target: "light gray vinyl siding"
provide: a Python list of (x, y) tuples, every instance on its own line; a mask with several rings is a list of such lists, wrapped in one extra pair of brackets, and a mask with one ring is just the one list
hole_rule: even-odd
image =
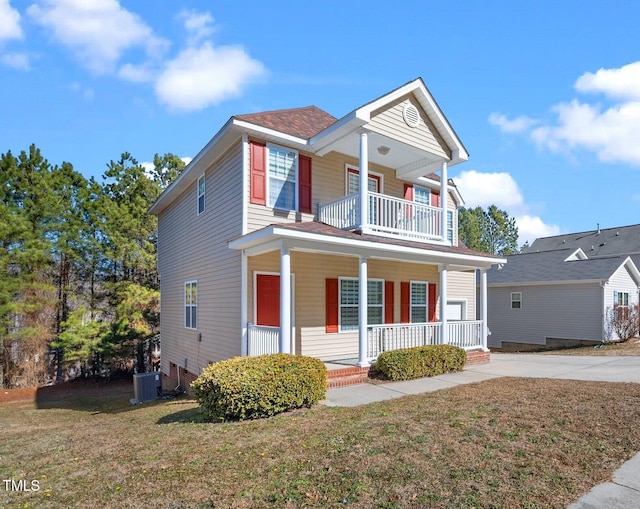
[(625, 266), (621, 265), (616, 271), (605, 285), (604, 292), (604, 310), (606, 318), (605, 327), (606, 331), (609, 336), (607, 339), (618, 339), (614, 331), (607, 326), (612, 316), (613, 308), (615, 304), (613, 300), (614, 292), (625, 292), (629, 294), (629, 305), (632, 306), (638, 304), (638, 288)]
[[(544, 345), (547, 337), (552, 338), (601, 341), (603, 336), (603, 291), (599, 283), (585, 284), (493, 287), (488, 287), (488, 317), (487, 324), (491, 332), (488, 341), (489, 346), (501, 348), (503, 342), (510, 342), (539, 345)], [(522, 292), (522, 309), (511, 309), (511, 292)]]
[[(162, 372), (169, 374), (169, 362), (184, 367), (186, 361), (188, 372), (197, 373), (210, 362), (239, 355), (241, 342), (240, 319), (240, 297), (241, 261), (239, 252), (228, 249), (227, 241), (242, 234), (242, 164), (241, 145), (237, 144), (210, 168), (206, 170), (206, 211), (198, 216), (196, 206), (197, 200), (196, 181), (158, 217), (159, 227), (158, 263), (161, 285)], [(185, 281), (197, 281), (197, 331), (184, 328), (184, 285)]]

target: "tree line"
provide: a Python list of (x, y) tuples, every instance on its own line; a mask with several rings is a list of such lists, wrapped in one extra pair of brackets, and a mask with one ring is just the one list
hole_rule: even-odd
[(70, 372), (97, 373), (120, 368), (132, 369), (132, 358), (142, 370), (144, 363), (144, 347), (159, 330), (159, 285), (156, 263), (157, 220), (147, 210), (162, 191), (184, 168), (184, 163), (174, 154), (155, 155), (153, 170), (146, 171), (129, 153), (123, 153), (118, 160), (109, 162), (101, 180), (87, 179), (67, 162), (57, 165), (49, 164), (36, 145), (15, 155), (10, 150), (0, 156), (0, 363), (2, 384), (6, 387), (40, 385), (48, 381), (65, 378)]

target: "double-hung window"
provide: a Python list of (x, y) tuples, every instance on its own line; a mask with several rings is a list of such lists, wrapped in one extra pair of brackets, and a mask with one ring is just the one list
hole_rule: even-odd
[(415, 185), (413, 191), (414, 195), (413, 201), (420, 204), (425, 205), (431, 205), (431, 193), (430, 189), (425, 188)]
[(268, 145), (268, 182), (269, 196), (268, 205), (275, 208), (285, 210), (297, 210), (297, 187), (298, 153), (295, 151), (273, 145)]
[(453, 215), (453, 211), (449, 210), (447, 210), (447, 240), (452, 243), (453, 243), (454, 228)]
[(197, 281), (189, 281), (185, 283), (185, 294), (184, 298), (185, 304), (185, 328), (190, 329), (197, 329)]
[(205, 175), (203, 174), (198, 178), (197, 187), (197, 213), (198, 215), (202, 214), (205, 210), (205, 192), (206, 188)]
[(428, 312), (428, 282), (411, 282), (410, 295), (411, 308), (410, 309), (410, 323), (423, 323), (427, 322)]
[(511, 295), (511, 308), (514, 309), (521, 309), (522, 307), (522, 293), (520, 292), (512, 292)]
[(622, 292), (614, 291), (614, 302), (615, 314), (616, 318), (627, 319), (629, 315), (629, 292)]
[[(347, 331), (357, 330), (359, 325), (359, 313), (358, 309), (359, 301), (359, 282), (357, 278), (341, 278), (339, 292), (340, 322), (340, 331)], [(367, 280), (367, 320), (368, 324), (380, 324), (384, 322), (384, 280)]]

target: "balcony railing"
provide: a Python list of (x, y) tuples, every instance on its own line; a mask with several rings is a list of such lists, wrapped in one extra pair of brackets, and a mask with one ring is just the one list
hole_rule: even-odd
[(263, 326), (248, 324), (248, 345), (247, 354), (250, 356), (256, 356), (275, 353), (278, 353), (279, 349), (279, 335), (280, 327)]
[[(441, 331), (442, 331), (441, 322), (429, 322), (427, 323), (403, 324), (393, 324), (377, 325), (368, 327), (367, 356), (371, 360), (377, 358), (380, 353), (387, 351), (421, 346), (442, 344)], [(447, 323), (447, 334), (446, 343), (466, 349), (483, 348), (482, 329), (482, 321), (458, 321)]]
[[(368, 230), (389, 236), (415, 240), (442, 241), (442, 209), (435, 207), (418, 203), (373, 192), (368, 192), (368, 220), (366, 226)], [(318, 205), (318, 220), (322, 222), (341, 229), (357, 228), (360, 223), (360, 205), (358, 192), (330, 202)]]

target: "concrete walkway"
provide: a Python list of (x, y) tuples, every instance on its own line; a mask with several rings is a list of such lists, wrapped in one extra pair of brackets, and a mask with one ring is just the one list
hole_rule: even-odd
[[(491, 363), (468, 366), (461, 372), (414, 380), (379, 384), (366, 383), (358, 385), (329, 389), (325, 403), (329, 406), (354, 406), (397, 398), (407, 395), (430, 392), (463, 384), (478, 382), (499, 377), (516, 377), (640, 383), (640, 357), (628, 356), (585, 356), (510, 354), (491, 354)], [(598, 485), (568, 508), (570, 509), (623, 509), (640, 507), (640, 452), (614, 472), (612, 481)]]

